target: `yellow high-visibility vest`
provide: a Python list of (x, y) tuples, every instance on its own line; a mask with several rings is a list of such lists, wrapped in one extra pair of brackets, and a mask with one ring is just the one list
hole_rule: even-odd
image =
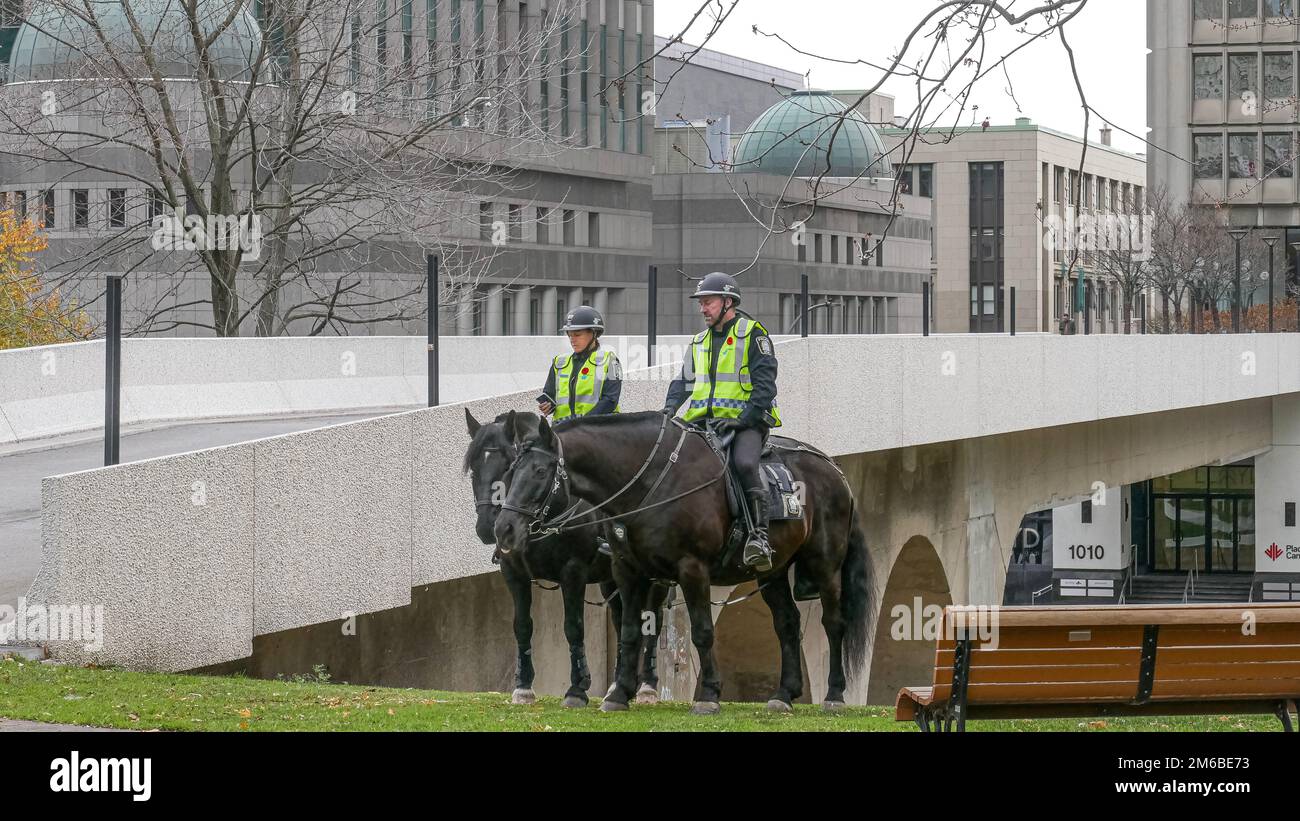
[[(570, 383), (574, 369), (574, 354), (556, 356), (553, 362), (556, 391), (556, 404), (553, 417), (556, 422), (574, 415), (585, 416), (595, 408), (601, 396), (605, 382), (610, 376), (611, 368), (617, 368), (617, 356), (613, 350), (597, 350), (583, 363), (573, 383), (574, 402), (572, 412), (570, 408)], [(619, 412), (617, 406), (613, 412)]]
[[(688, 407), (683, 419), (688, 422), (709, 416), (717, 418), (738, 418), (747, 406), (753, 387), (750, 377), (748, 357), (749, 337), (752, 333), (767, 334), (761, 323), (741, 316), (719, 350), (714, 380), (710, 380), (709, 369), (713, 336), (711, 330), (706, 329), (694, 338), (689, 354), (685, 359), (683, 375), (691, 390)], [(770, 427), (779, 427), (781, 423), (779, 410), (775, 402), (768, 413)]]

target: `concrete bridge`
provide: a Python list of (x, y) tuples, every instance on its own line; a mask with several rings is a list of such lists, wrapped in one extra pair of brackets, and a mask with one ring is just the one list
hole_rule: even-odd
[[(513, 661), (509, 600), (473, 530), (473, 506), (459, 460), (467, 444), (462, 404), (481, 419), (512, 408), (529, 408), (546, 361), (564, 343), (554, 338), (458, 338), (467, 347), (444, 355), (452, 377), (470, 385), (448, 405), (43, 480), (41, 568), (27, 599), (52, 604), (103, 604), (104, 646), (90, 653), (74, 642), (50, 644), (56, 657), (146, 669), (244, 669), (262, 675), (328, 665), (336, 679), (463, 689), (507, 689)], [(1300, 489), (1300, 335), (1227, 336), (830, 336), (779, 340), (781, 404), (787, 432), (835, 455), (854, 485), (871, 548), (875, 642), (851, 698), (876, 703), (889, 701), (897, 684), (922, 681), (933, 646), (889, 638), (891, 607), (901, 602), (1001, 604), (1012, 540), (1025, 513), (1084, 499), (1098, 486), (1115, 487), (1194, 467), (1256, 457), (1257, 543), (1300, 544), (1282, 512)], [(205, 408), (298, 376), (303, 395), (332, 395), (331, 403), (410, 404), (422, 397), (423, 342), (347, 340), (260, 340), (261, 377), (230, 366), (231, 388), (193, 387)], [(764, 605), (757, 598), (718, 615), (718, 646), (731, 698), (776, 669), (776, 645)], [(567, 675), (557, 593), (535, 602), (539, 690), (560, 693)], [(663, 636), (663, 685), (668, 697), (689, 698), (694, 662), (681, 608), (676, 608)], [(658, 408), (676, 366), (637, 370), (636, 340), (613, 340), (630, 368), (622, 405), (628, 411)], [(825, 641), (813, 603), (803, 605), (809, 696), (818, 700), (824, 681)], [(350, 383), (338, 370), (350, 350), (355, 365), (377, 355), (387, 369), (372, 385), (406, 386), (400, 403)], [(588, 640), (598, 688), (613, 645), (599, 611), (589, 607)], [(1300, 580), (1300, 555), (1264, 562), (1279, 580)], [(215, 362), (252, 340), (205, 341)], [(0, 374), (37, 366), (48, 352), (36, 349), (21, 366), (0, 358)], [(0, 400), (15, 439), (23, 427)], [(164, 381), (154, 380), (156, 398), (168, 394)]]

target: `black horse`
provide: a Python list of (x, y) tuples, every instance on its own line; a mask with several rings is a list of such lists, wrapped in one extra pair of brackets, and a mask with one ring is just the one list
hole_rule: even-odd
[[(625, 602), (642, 600), (653, 579), (672, 581), (682, 586), (701, 667), (693, 713), (710, 714), (719, 711), (721, 681), (713, 649), (710, 585), (732, 585), (756, 578), (753, 571), (728, 556), (725, 546), (730, 525), (722, 462), (700, 433), (658, 412), (582, 418), (553, 428), (540, 419), (536, 434), (520, 438), (506, 498), (496, 524), (496, 543), (513, 555), (533, 550), (528, 538), (530, 527), (558, 529), (608, 518), (624, 527), (625, 539), (615, 542), (614, 576)], [(793, 565), (818, 587), (831, 658), (825, 709), (843, 708), (847, 667), (861, 670), (867, 639), (868, 606), (867, 545), (846, 479), (830, 459), (791, 440), (782, 440), (786, 464), (804, 487), (803, 519), (772, 522), (769, 539), (775, 554), (773, 570), (757, 576), (782, 648), (780, 685), (767, 704), (770, 710), (788, 711), (801, 693), (800, 618), (789, 584), (788, 570)], [(626, 710), (636, 684), (628, 659), (635, 649), (641, 626), (637, 612), (625, 608), (620, 632), (621, 652), (615, 683), (601, 709)], [(594, 506), (581, 516), (567, 507), (570, 497)], [(537, 525), (544, 509), (554, 518)]]
[[(616, 595), (609, 557), (598, 553), (598, 526), (586, 526), (558, 536), (545, 537), (533, 543), (528, 553), (499, 550), (501, 571), (514, 602), (514, 631), (518, 649), (515, 689), (511, 696), (514, 703), (532, 703), (537, 699), (532, 687), (535, 674), (531, 646), (533, 627), (531, 613), (532, 581), (541, 580), (558, 584), (563, 599), (565, 636), (570, 648), (571, 684), (562, 703), (566, 707), (586, 707), (591, 680), (586, 658), (584, 638), (584, 595), (587, 584), (598, 583), (616, 629), (620, 627), (623, 611), (621, 594)], [(535, 432), (540, 418), (530, 413), (499, 415), (494, 422), (480, 424), (467, 408), (465, 412), (471, 442), (465, 456), (464, 469), (471, 474), (477, 509), (476, 533), (485, 544), (494, 544), (493, 530), (504, 495), (504, 478), (516, 454), (515, 436), (506, 423), (508, 415)], [(656, 661), (658, 617), (654, 634), (645, 636), (637, 703), (652, 704), (658, 701)], [(659, 613), (668, 589), (657, 585), (642, 601), (654, 612)], [(641, 608), (628, 608), (639, 615)]]

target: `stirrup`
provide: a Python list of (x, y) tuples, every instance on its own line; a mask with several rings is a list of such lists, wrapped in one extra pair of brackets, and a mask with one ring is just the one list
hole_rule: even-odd
[(773, 568), (773, 551), (766, 541), (755, 538), (751, 538), (745, 545), (742, 562), (748, 567), (754, 568), (757, 572), (770, 572)]

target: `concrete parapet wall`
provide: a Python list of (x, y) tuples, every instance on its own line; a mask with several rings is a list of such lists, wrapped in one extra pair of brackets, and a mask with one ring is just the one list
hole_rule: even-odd
[[(132, 425), (208, 419), (321, 413), (371, 408), (419, 407), (427, 401), (427, 350), (423, 337), (292, 337), (284, 338), (156, 338), (123, 340), (121, 423)], [(100, 341), (0, 351), (0, 446), (102, 428), (104, 412), (104, 342)], [(445, 337), (441, 338), (440, 399), (445, 404), (541, 387), (550, 358), (568, 349), (563, 337)], [(644, 337), (609, 337), (604, 342), (624, 354), (630, 368), (646, 364)], [(690, 337), (662, 337), (664, 351), (681, 349)]]
[[(407, 605), (413, 588), (491, 571), (490, 550), (475, 538), (473, 498), (460, 466), (467, 443), (464, 407), (483, 421), (509, 409), (531, 409), (540, 372), (556, 343), (479, 339), (448, 362), (497, 363), (500, 375), (480, 389), (497, 395), (452, 406), (429, 408), (204, 451), (44, 479), (42, 568), (29, 596), (33, 602), (104, 604), (107, 636), (103, 649), (89, 653), (70, 643), (51, 646), (56, 657), (175, 671), (248, 657), (253, 637)], [(788, 432), (839, 457), (1135, 416), (1134, 425), (1159, 424), (1160, 413), (1300, 392), (1300, 336), (1244, 336), (819, 337), (781, 342), (780, 401)], [(300, 376), (328, 383), (331, 369), (357, 340), (314, 340), (321, 350), (285, 348)], [(656, 374), (630, 371), (622, 403), (624, 412), (658, 409), (675, 366)], [(359, 373), (367, 361), (422, 363), (422, 343), (378, 341), (373, 349), (356, 346)], [(1003, 562), (991, 543), (977, 565), (981, 581), (961, 585), (967, 594), (984, 602)], [(1120, 449), (1125, 460), (1143, 454), (1141, 438), (1135, 434), (1119, 442), (1078, 442), (1081, 450)], [(967, 510), (972, 519), (992, 516), (991, 501), (972, 496)], [(1051, 455), (1070, 470), (1070, 455), (1058, 445)], [(217, 374), (249, 378), (235, 367), (217, 365)], [(374, 379), (401, 378), (395, 364)], [(1080, 473), (1081, 486), (1073, 493), (1086, 493), (1092, 476)], [(1081, 452), (1077, 470), (1097, 459)], [(996, 515), (1017, 518), (1026, 511), (998, 510)], [(1223, 439), (1222, 448), (1241, 450), (1241, 443)], [(965, 474), (951, 478), (966, 493)], [(1139, 479), (1140, 465), (1124, 476)], [(256, 379), (275, 374), (265, 366)]]

